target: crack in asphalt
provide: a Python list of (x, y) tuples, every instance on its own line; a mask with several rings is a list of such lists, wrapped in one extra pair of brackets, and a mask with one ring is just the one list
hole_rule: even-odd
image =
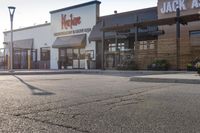
[[(122, 98), (133, 96), (140, 94), (143, 92), (145, 92), (147, 91), (143, 91), (141, 92), (139, 92), (125, 95), (115, 96), (111, 98), (100, 99), (92, 101), (79, 103), (74, 104), (70, 105), (66, 105), (58, 107), (51, 108), (47, 109), (41, 109), (33, 111), (30, 111), (26, 113), (20, 113), (14, 114), (12, 115), (19, 116), (26, 115), (36, 113), (50, 111), (58, 109), (69, 108), (76, 107), (80, 106), (94, 103), (98, 103), (105, 102), (111, 100)], [(19, 111), (18, 109), (17, 111)]]
[[(29, 106), (25, 106), (24, 108), (11, 110), (9, 111), (13, 112), (23, 110), (27, 110), (33, 108), (33, 106), (35, 107), (39, 106), (43, 106), (51, 104), (56, 103), (62, 102), (67, 100), (69, 99), (59, 99), (61, 100), (56, 100), (52, 102), (47, 102), (40, 104), (36, 104)], [(169, 87), (169, 85), (165, 86), (164, 86), (161, 88), (162, 87), (152, 86), (146, 90), (134, 93), (135, 95), (143, 93), (148, 92), (155, 90), (164, 88), (165, 87)], [(95, 102), (101, 102), (103, 100), (107, 100), (115, 98), (119, 98), (125, 96), (127, 95), (118, 95), (119, 96), (115, 96), (107, 98), (102, 99), (98, 99), (88, 102), (88, 103), (92, 102), (90, 103)], [(133, 93), (130, 91), (134, 90), (143, 89), (143, 87), (140, 87), (136, 88), (128, 90), (129, 94), (128, 93), (127, 96), (131, 93)], [(173, 86), (172, 84), (171, 86)], [(92, 97), (94, 97), (93, 95)], [(99, 94), (98, 95), (99, 97)]]
[[(137, 104), (141, 102), (144, 102), (144, 99), (138, 98), (134, 96), (140, 96), (145, 93), (157, 90), (158, 88), (159, 90), (170, 86), (166, 86), (160, 87), (152, 86), (145, 90), (133, 93), (133, 91), (131, 94), (131, 90), (129, 90), (129, 94), (113, 96), (113, 97), (106, 98), (102, 99), (98, 99), (74, 104), (57, 107), (52, 108), (35, 110), (23, 113), (9, 114), (8, 112), (7, 115), (8, 115), (17, 117), (31, 120), (36, 122), (40, 122), (48, 124), (65, 128), (72, 130), (77, 131), (84, 133), (90, 133), (90, 131), (82, 129), (79, 127), (77, 127), (69, 125), (65, 125), (52, 122), (46, 120), (42, 120), (28, 117), (29, 116), (24, 116), (26, 115), (39, 113), (47, 111), (52, 111), (50, 112), (61, 114), (61, 113), (62, 112), (55, 112), (54, 110), (65, 108), (71, 108), (80, 106), (88, 104), (92, 104), (95, 103), (104, 105), (108, 106), (107, 109), (102, 112), (95, 112), (93, 113), (99, 114), (103, 114), (107, 112), (122, 106)], [(76, 119), (76, 117), (86, 115), (90, 115), (86, 113), (87, 114), (82, 113), (68, 114), (62, 113), (63, 115), (71, 115), (72, 120), (73, 119)], [(63, 100), (58, 100), (53, 102), (49, 102), (44, 104), (39, 104), (38, 106), (46, 105), (54, 103), (59, 102), (65, 101), (67, 99), (61, 99)], [(27, 107), (31, 109), (34, 107), (36, 107), (34, 105), (31, 107)], [(108, 103), (113, 100), (119, 100), (117, 101)], [(21, 111), (22, 109), (18, 110), (16, 111)], [(4, 114), (5, 113), (0, 113), (0, 114)], [(101, 102), (105, 102), (105, 104), (103, 103)], [(27, 108), (23, 109), (24, 110)], [(171, 86), (173, 86), (172, 84)]]
[(84, 133), (90, 133), (90, 131), (82, 129), (81, 129), (78, 127), (73, 126), (69, 125), (58, 124), (56, 123), (50, 122), (46, 120), (42, 120), (28, 117), (26, 116), (24, 116), (19, 118), (22, 118), (27, 119), (37, 122), (39, 122), (51, 125), (56, 126), (62, 127), (68, 129), (75, 130), (73, 131), (78, 131)]
[[(122, 98), (120, 99), (127, 97), (134, 96), (138, 96), (139, 94), (143, 94), (147, 92), (154, 91), (159, 89), (159, 90), (170, 86), (158, 87), (154, 86), (150, 88), (149, 88), (146, 90), (145, 90), (138, 92), (132, 93), (128, 92), (130, 93), (125, 95), (120, 95), (107, 98), (102, 99), (98, 99), (84, 102), (77, 103), (69, 105), (59, 106), (61, 107), (56, 107), (45, 109), (40, 109), (27, 112), (14, 114), (12, 115), (19, 116), (31, 114), (42, 112), (55, 110), (58, 109), (68, 108), (75, 107), (79, 106), (84, 105), (95, 103), (98, 103), (107, 101)], [(33, 105), (34, 107), (38, 106), (46, 105), (59, 102), (65, 101), (67, 99), (64, 99), (56, 101), (43, 104)], [(15, 112), (22, 110), (24, 111), (26, 109), (32, 109), (33, 107), (27, 107), (29, 108), (25, 108), (12, 111)], [(172, 84), (171, 86), (173, 86)]]

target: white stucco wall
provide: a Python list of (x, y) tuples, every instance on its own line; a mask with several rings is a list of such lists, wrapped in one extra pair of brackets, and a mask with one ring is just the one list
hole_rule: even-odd
[[(29, 39), (33, 39), (33, 49), (37, 49), (37, 58), (39, 62), (40, 60), (40, 48), (43, 47), (51, 47), (52, 43), (53, 43), (51, 30), (49, 29), (51, 29), (50, 24), (44, 24), (46, 25), (32, 27), (28, 28), (24, 28), (24, 31), (23, 29), (17, 30), (13, 32), (13, 39), (14, 41), (21, 40)], [(8, 33), (4, 33), (4, 42), (10, 42), (10, 32), (6, 32)]]
[[(90, 5), (89, 5), (81, 7), (68, 10), (58, 12), (54, 13), (51, 14), (51, 29), (53, 33), (53, 34), (58, 33), (72, 31), (81, 29), (85, 29), (89, 28), (92, 29), (94, 25), (95, 25), (97, 20), (97, 6), (96, 4), (92, 4)], [(61, 16), (62, 14), (66, 15), (67, 19), (70, 19), (70, 14), (72, 14), (74, 18), (75, 17), (81, 17), (81, 24), (77, 25), (78, 26), (73, 26), (71, 30), (71, 28), (66, 29), (62, 29), (61, 20)], [(86, 50), (94, 50), (94, 57), (96, 57), (96, 49), (95, 42), (89, 42), (88, 38), (90, 34), (90, 32), (82, 32), (77, 34), (85, 34), (87, 35), (86, 44)], [(65, 35), (60, 35), (58, 36), (54, 35), (54, 40), (58, 37), (62, 36), (66, 36), (77, 35), (75, 34), (69, 34)], [(94, 59), (95, 61), (95, 58)]]

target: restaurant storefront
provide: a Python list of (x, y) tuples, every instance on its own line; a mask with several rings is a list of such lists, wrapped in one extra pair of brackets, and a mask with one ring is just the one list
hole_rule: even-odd
[[(96, 67), (100, 68), (104, 67), (104, 69), (136, 69), (140, 64), (137, 62), (141, 62), (141, 66), (145, 60), (148, 64), (152, 62), (155, 56), (155, 51), (158, 35), (163, 33), (159, 31), (157, 26), (151, 26), (140, 28), (135, 29), (135, 27), (131, 28), (112, 30), (103, 31), (103, 28), (108, 27), (106, 28), (118, 27), (115, 25), (126, 25), (138, 22), (150, 20), (157, 20), (157, 7), (152, 7), (154, 8), (150, 8), (139, 10), (122, 13), (117, 13), (112, 15), (101, 17), (97, 23), (94, 27), (89, 38), (92, 41), (96, 41), (99, 53), (99, 57), (97, 61), (99, 65)], [(103, 48), (98, 45), (102, 45), (103, 41)], [(149, 55), (145, 55), (146, 52)], [(100, 60), (104, 60), (103, 62)]]
[[(90, 2), (71, 7), (57, 10), (53, 11), (50, 12), (51, 16), (51, 21), (52, 29), (55, 40), (53, 43), (52, 48), (53, 48), (55, 53), (58, 55), (57, 59), (57, 64), (59, 69), (81, 69), (96, 68), (95, 65), (91, 66), (88, 66), (88, 59), (90, 58), (91, 62), (95, 62), (96, 58), (95, 57), (96, 50), (95, 46), (95, 42), (89, 42), (88, 38), (92, 29), (92, 28), (96, 23), (97, 19), (99, 16), (99, 8), (100, 2), (98, 1), (94, 1)], [(91, 50), (92, 52), (93, 56), (91, 56)]]
[(134, 63), (137, 67), (137, 69), (147, 69), (149, 65), (156, 60), (166, 60), (169, 64), (169, 69), (178, 70), (182, 70), (186, 69), (187, 65), (195, 60), (200, 58), (200, 33), (200, 28), (199, 23), (200, 17), (199, 13), (200, 9), (199, 2), (198, 0), (158, 0), (158, 6), (154, 8), (143, 9), (129, 12), (113, 14), (113, 15), (101, 17), (98, 23), (93, 27), (92, 33), (90, 37), (91, 41), (96, 41), (97, 45), (102, 45), (99, 50), (102, 54), (101, 55), (101, 65), (100, 65), (102, 69), (115, 69), (119, 66), (123, 65), (122, 61), (123, 55), (121, 56), (120, 51), (125, 51), (117, 46), (121, 46), (121, 42), (117, 42), (122, 38), (126, 40), (122, 43), (125, 48), (127, 52), (130, 48), (130, 52), (129, 57), (132, 58), (130, 62), (133, 66)]
[[(36, 68), (43, 69), (86, 69), (90, 68), (103, 69), (147, 69), (149, 65), (156, 60), (166, 60), (169, 64), (169, 68), (175, 70), (181, 70), (186, 69), (187, 64), (200, 57), (200, 26), (199, 22), (200, 18), (200, 4), (199, 0), (158, 0), (158, 5), (155, 7), (119, 13), (115, 12), (115, 14), (104, 16), (99, 16), (99, 11), (100, 1), (93, 1), (65, 8), (53, 11), (50, 12), (51, 18), (51, 22), (36, 26), (14, 30), (14, 41), (19, 40), (29, 40), (29, 43), (28, 41), (20, 42), (20, 44), (14, 51), (15, 55), (14, 60), (14, 67), (18, 69)], [(5, 42), (9, 42), (10, 39), (9, 32), (4, 32)], [(9, 55), (7, 55), (8, 61), (9, 63)], [(30, 41), (30, 37), (32, 40), (32, 44)]]
[[(81, 69), (96, 68), (96, 47), (95, 42), (89, 42), (88, 38), (93, 27), (96, 23), (99, 16), (99, 7), (101, 2), (97, 1), (91, 1), (85, 3), (52, 11), (50, 11), (51, 19), (51, 23), (45, 22), (45, 24), (38, 25), (14, 30), (14, 39), (13, 64), (14, 69)], [(4, 40), (5, 46), (8, 50), (7, 56), (10, 58), (9, 53), (10, 31), (6, 31), (4, 34)], [(6, 64), (10, 67), (10, 60), (8, 60)], [(87, 61), (90, 60), (90, 62)]]
[(58, 64), (58, 68), (61, 69), (81, 69), (85, 68), (85, 56), (86, 50), (85, 52), (86, 40), (86, 34), (79, 34), (81, 35), (66, 36), (62, 37), (58, 37), (54, 43), (52, 47), (54, 48), (58, 48), (58, 59), (59, 57)]

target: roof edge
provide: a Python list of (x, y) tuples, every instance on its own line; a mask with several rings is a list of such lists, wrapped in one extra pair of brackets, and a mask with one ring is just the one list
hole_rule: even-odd
[(92, 1), (80, 4), (68, 7), (55, 10), (48, 12), (51, 14), (59, 12), (66, 10), (68, 10), (81, 7), (84, 6), (90, 5), (93, 4), (101, 4), (101, 2), (97, 0), (93, 0), (95, 1)]
[(137, 13), (141, 12), (145, 12), (146, 10), (146, 12), (153, 9), (156, 9), (155, 11), (157, 11), (157, 7), (158, 6), (152, 6), (154, 7), (150, 7), (139, 9), (133, 10), (122, 12), (120, 12), (116, 14), (112, 14), (100, 16), (100, 18), (110, 17), (118, 15), (121, 15), (133, 12)]
[[(25, 28), (14, 29), (13, 32), (25, 30), (35, 28), (46, 26), (51, 25), (51, 23), (44, 23), (46, 24), (41, 24), (33, 26), (23, 27)], [(10, 31), (11, 30), (7, 31), (2, 32), (4, 33), (9, 33)]]

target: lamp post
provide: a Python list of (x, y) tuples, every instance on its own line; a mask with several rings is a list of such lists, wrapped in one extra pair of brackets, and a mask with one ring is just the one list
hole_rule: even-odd
[(178, 7), (176, 10), (176, 18), (177, 16), (176, 25), (176, 62), (177, 66), (176, 66), (178, 71), (179, 69), (180, 71), (180, 10)]
[(10, 30), (11, 35), (10, 48), (10, 72), (13, 72), (13, 19), (15, 11), (16, 8), (14, 6), (10, 6), (8, 7), (10, 16), (11, 28), (11, 32)]

